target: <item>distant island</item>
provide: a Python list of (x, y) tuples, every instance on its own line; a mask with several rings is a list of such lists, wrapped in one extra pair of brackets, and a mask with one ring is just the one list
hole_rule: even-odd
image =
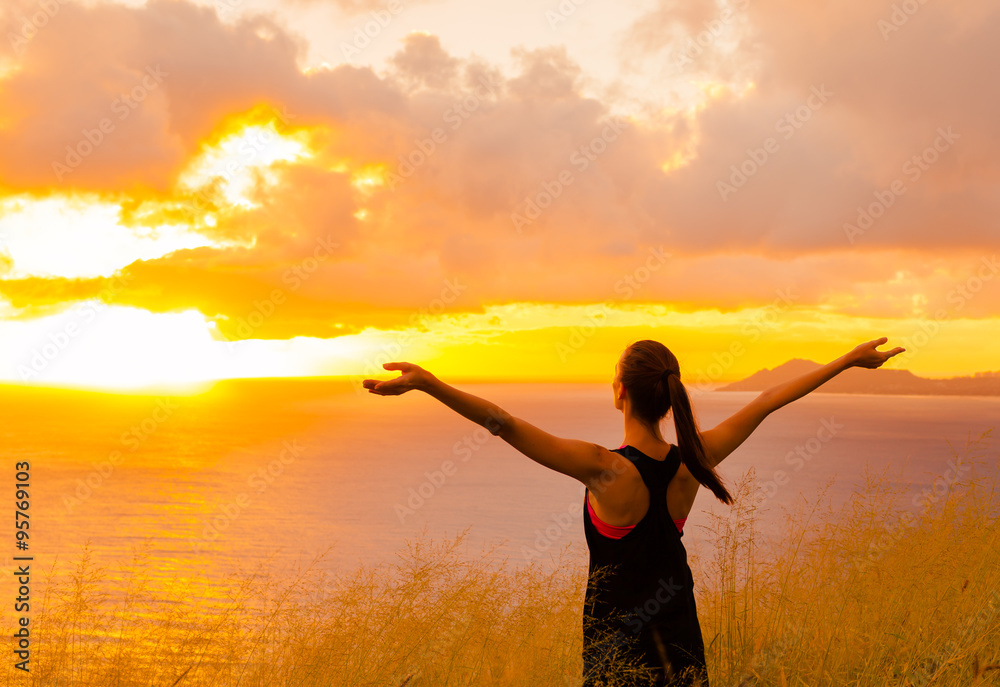
[[(918, 377), (908, 370), (855, 368), (844, 371), (818, 388), (816, 392), (870, 394), (947, 395), (1000, 396), (1000, 372), (981, 372), (971, 376), (936, 379)], [(718, 388), (719, 391), (760, 391), (822, 367), (820, 363), (803, 359), (793, 359), (775, 368), (761, 370), (742, 380)]]

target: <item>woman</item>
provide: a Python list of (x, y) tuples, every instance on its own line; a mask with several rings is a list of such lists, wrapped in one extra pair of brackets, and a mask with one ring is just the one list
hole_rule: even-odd
[[(856, 346), (852, 351), (816, 370), (766, 390), (716, 428), (702, 432), (698, 430), (676, 357), (661, 343), (646, 339), (629, 344), (619, 359), (612, 385), (615, 406), (624, 415), (624, 442), (614, 451), (590, 442), (556, 437), (506, 412), (489, 401), (451, 387), (417, 365), (405, 362), (385, 363), (383, 368), (404, 373), (391, 381), (364, 380), (363, 387), (378, 395), (398, 395), (415, 388), (423, 391), (498, 436), (534, 461), (586, 484), (584, 528), (590, 554), (589, 582), (583, 612), (584, 685), (594, 685), (607, 666), (624, 658), (646, 676), (637, 685), (708, 685), (703, 641), (695, 607), (692, 576), (680, 536), (700, 486), (704, 486), (727, 505), (733, 500), (715, 472), (715, 467), (745, 441), (767, 415), (810, 392), (849, 367), (876, 368), (906, 349), (876, 350), (888, 340), (884, 337)], [(672, 409), (678, 445), (671, 445), (660, 435), (659, 424)]]

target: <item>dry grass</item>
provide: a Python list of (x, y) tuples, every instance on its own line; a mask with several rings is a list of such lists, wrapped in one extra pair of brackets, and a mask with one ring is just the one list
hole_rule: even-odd
[(720, 541), (710, 565), (693, 560), (696, 580), (702, 580), (699, 608), (711, 677), (715, 685), (845, 686), (870, 687), (1000, 685), (1000, 670), (988, 668), (1000, 662), (1000, 500), (996, 488), (1000, 460), (980, 460), (989, 432), (970, 442), (955, 460), (968, 468), (954, 482), (943, 473), (931, 478), (936, 485), (925, 498), (914, 488), (868, 472), (845, 506), (834, 511), (820, 511), (821, 497), (785, 516), (785, 530), (777, 542), (760, 542), (754, 534), (754, 516), (759, 504), (745, 480), (735, 506), (714, 524)]
[[(189, 583), (151, 589), (143, 551), (115, 576), (96, 566), (86, 549), (71, 571), (49, 571), (43, 599), (32, 610), (32, 671), (29, 678), (12, 668), (11, 653), (0, 685), (268, 687), (327, 685), (358, 687), (438, 687), (463, 685), (552, 686), (580, 685), (581, 609), (587, 580), (585, 564), (577, 556), (554, 567), (522, 566), (459, 555), (464, 533), (450, 542), (412, 542), (393, 564), (361, 568), (341, 578), (322, 571), (321, 558), (291, 575), (269, 575), (267, 566), (232, 576), (212, 608), (191, 603), (192, 595), (205, 592)], [(787, 517), (787, 530), (779, 545), (762, 541), (754, 526), (758, 506), (751, 474), (739, 484), (737, 504), (714, 524), (719, 543), (709, 560), (692, 557), (712, 687), (763, 685), (860, 687), (1000, 685), (1000, 504), (996, 494), (998, 460), (961, 459), (973, 469), (932, 499), (913, 517), (893, 508), (891, 496), (913, 493), (882, 476), (867, 475), (849, 502), (837, 511), (820, 510), (821, 498)], [(3, 604), (3, 627), (14, 628), (11, 604)], [(966, 449), (975, 453), (982, 437)]]

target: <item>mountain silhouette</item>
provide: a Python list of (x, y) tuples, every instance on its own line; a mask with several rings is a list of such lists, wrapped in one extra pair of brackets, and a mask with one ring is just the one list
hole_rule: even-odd
[[(817, 392), (836, 393), (930, 395), (1000, 395), (1000, 372), (982, 372), (969, 376), (936, 379), (920, 377), (907, 370), (897, 369), (871, 369), (854, 367), (844, 371), (818, 388)], [(820, 363), (803, 359), (792, 359), (773, 369), (762, 369), (742, 380), (720, 387), (718, 391), (760, 391), (785, 382), (822, 367)]]

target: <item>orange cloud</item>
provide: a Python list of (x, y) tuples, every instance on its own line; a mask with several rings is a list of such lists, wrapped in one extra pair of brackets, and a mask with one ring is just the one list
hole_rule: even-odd
[[(668, 303), (679, 310), (734, 309), (771, 304), (782, 290), (794, 289), (796, 306), (866, 317), (908, 317), (942, 308), (992, 254), (998, 232), (996, 90), (984, 88), (983, 64), (998, 51), (1000, 27), (977, 3), (925, 6), (886, 41), (877, 24), (887, 8), (854, 2), (833, 18), (812, 7), (763, 0), (751, 3), (735, 26), (735, 48), (714, 46), (693, 64), (678, 64), (679, 74), (717, 75), (701, 107), (627, 120), (615, 114), (615, 101), (586, 95), (587, 78), (562, 47), (514, 50), (516, 73), (507, 77), (482, 60), (453, 58), (435, 35), (411, 34), (383, 74), (347, 65), (304, 73), (297, 67), (307, 46), (271, 19), (258, 16), (223, 25), (211, 9), (176, 1), (152, 0), (143, 7), (63, 5), (58, 18), (29, 41), (15, 71), (0, 78), (0, 184), (14, 191), (95, 192), (120, 201), (123, 221), (137, 230), (168, 220), (186, 220), (211, 239), (242, 244), (181, 250), (122, 268), (127, 284), (110, 302), (164, 312), (196, 307), (229, 338), (331, 337), (372, 327), (404, 326), (453, 284), (464, 285), (445, 305), (446, 312), (480, 312), (487, 305), (510, 302), (593, 303), (622, 298), (621, 282), (636, 281), (629, 300)], [(283, 125), (282, 135), (301, 135), (310, 155), (251, 171), (250, 208), (227, 205), (216, 182), (192, 191), (178, 181), (200, 153), (250, 123)], [(646, 24), (637, 23), (629, 59), (672, 55), (718, 16), (714, 3), (663, 4)], [(0, 280), (0, 291), (14, 307), (27, 309), (92, 297), (104, 281), (31, 278)], [(1000, 279), (980, 277), (980, 288), (963, 302), (962, 316), (996, 316)], [(853, 241), (843, 227), (871, 208), (900, 178), (906, 187)], [(283, 300), (255, 327), (239, 327), (277, 292)], [(745, 77), (752, 64), (754, 86), (737, 91), (722, 82)], [(655, 271), (643, 266), (656, 249), (671, 254)], [(944, 145), (939, 140), (942, 126), (959, 134)], [(7, 12), (2, 33), (17, 24)], [(655, 41), (659, 25), (671, 41)], [(72, 168), (60, 176), (53, 163)]]

